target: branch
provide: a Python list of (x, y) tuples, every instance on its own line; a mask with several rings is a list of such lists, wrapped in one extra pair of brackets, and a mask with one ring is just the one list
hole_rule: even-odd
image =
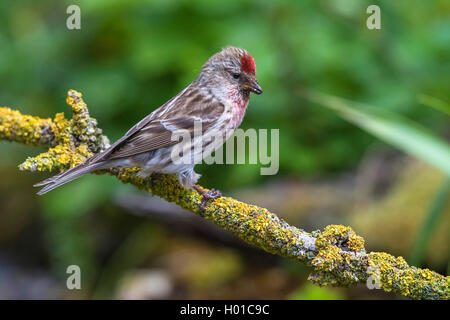
[[(211, 221), (220, 227), (235, 234), (243, 240), (268, 252), (305, 263), (314, 269), (308, 279), (319, 285), (347, 286), (374, 280), (374, 284), (387, 292), (391, 291), (413, 299), (450, 299), (450, 277), (445, 277), (433, 271), (409, 266), (402, 257), (395, 257), (383, 252), (366, 252), (363, 238), (359, 236), (349, 227), (338, 225), (327, 226), (323, 231), (306, 232), (301, 229), (291, 226), (266, 209), (241, 202), (229, 197), (222, 197), (209, 202), (204, 211), (199, 210), (202, 199), (196, 191), (186, 189), (181, 186), (175, 176), (159, 174), (144, 179), (136, 175), (140, 168), (124, 169), (115, 168), (98, 172), (115, 176), (123, 182), (132, 184), (139, 189), (144, 190), (174, 203)], [(66, 102), (72, 108), (73, 116), (69, 121), (62, 113), (57, 114), (53, 120), (25, 115), (5, 107), (0, 107), (0, 139), (32, 145), (39, 145), (49, 147), (48, 151), (37, 156), (28, 158), (18, 167), (22, 170), (35, 171), (65, 170), (82, 162), (94, 154), (102, 151), (110, 144), (97, 125), (97, 121), (91, 117), (80, 93), (70, 89)]]

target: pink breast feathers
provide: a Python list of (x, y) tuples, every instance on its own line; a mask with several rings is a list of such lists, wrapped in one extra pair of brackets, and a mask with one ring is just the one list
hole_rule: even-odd
[(234, 129), (238, 127), (241, 123), (245, 114), (247, 106), (248, 106), (249, 100), (248, 98), (244, 98), (238, 91), (232, 91), (230, 97), (232, 101), (232, 109), (233, 107), (232, 114), (231, 125)]

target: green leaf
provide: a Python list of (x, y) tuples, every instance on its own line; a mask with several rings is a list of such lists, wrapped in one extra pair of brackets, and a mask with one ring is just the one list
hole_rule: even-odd
[(423, 94), (420, 94), (418, 97), (419, 104), (420, 103), (424, 105), (435, 109), (450, 115), (450, 105), (443, 101), (437, 98)]
[(395, 113), (389, 111), (368, 106), (337, 97), (308, 90), (301, 93), (308, 100), (336, 111), (343, 118), (355, 124), (381, 140), (398, 148), (409, 154), (418, 158), (441, 170), (448, 176), (450, 176), (450, 147), (448, 143), (431, 132), (426, 128), (414, 122)]

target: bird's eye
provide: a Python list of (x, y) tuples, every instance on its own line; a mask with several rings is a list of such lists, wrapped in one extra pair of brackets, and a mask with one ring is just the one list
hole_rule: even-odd
[(232, 74), (233, 78), (238, 79), (240, 76), (240, 74), (238, 73), (234, 73)]

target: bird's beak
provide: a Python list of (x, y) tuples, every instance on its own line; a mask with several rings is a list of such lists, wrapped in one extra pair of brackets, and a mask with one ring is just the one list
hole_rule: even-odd
[(257, 80), (250, 80), (244, 85), (244, 89), (250, 90), (250, 91), (255, 93), (258, 94), (258, 95), (263, 93), (263, 91), (259, 84), (258, 84)]

